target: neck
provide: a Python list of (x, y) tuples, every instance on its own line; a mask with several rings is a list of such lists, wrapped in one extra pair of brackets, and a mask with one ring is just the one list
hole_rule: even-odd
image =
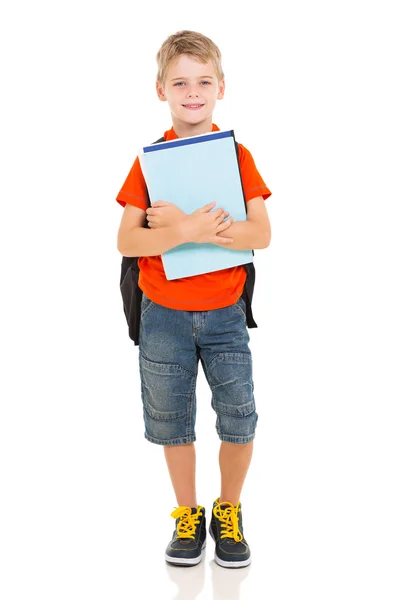
[(178, 138), (189, 137), (202, 134), (212, 132), (212, 115), (203, 121), (199, 123), (194, 124), (186, 123), (182, 121), (177, 119), (174, 115), (170, 115), (172, 116), (173, 127), (174, 131)]

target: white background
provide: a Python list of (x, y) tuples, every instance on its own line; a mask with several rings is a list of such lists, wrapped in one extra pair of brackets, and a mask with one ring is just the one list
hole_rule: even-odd
[[(399, 324), (399, 37), (393, 2), (206, 2), (80, 2), (8, 2), (1, 11), (1, 260), (2, 264), (1, 323), (1, 561), (0, 594), (3, 599), (211, 599), (399, 599), (399, 568)], [(120, 261), (115, 239), (123, 209), (114, 201), (140, 146), (158, 139), (172, 124), (167, 104), (155, 96), (156, 54), (165, 38), (181, 29), (193, 29), (211, 37), (221, 49), (226, 79), (226, 98), (218, 103), (213, 119), (221, 129), (234, 128), (237, 139), (251, 151), (258, 168), (273, 194), (266, 204), (272, 224), (272, 245), (255, 254), (257, 277), (253, 311), (259, 328), (250, 330), (259, 421), (254, 457), (242, 496), (245, 532), (253, 553), (252, 567), (235, 572), (216, 567), (210, 537), (205, 562), (193, 569), (169, 569), (162, 558), (174, 525), (169, 514), (176, 504), (161, 448), (144, 440), (137, 349), (129, 339), (119, 289)], [(202, 371), (198, 381), (198, 500), (210, 514), (213, 500), (219, 495), (218, 442), (209, 391)]]

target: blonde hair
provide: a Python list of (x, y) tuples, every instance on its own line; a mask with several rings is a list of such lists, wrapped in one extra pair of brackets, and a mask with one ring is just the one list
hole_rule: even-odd
[(182, 30), (168, 37), (163, 43), (156, 56), (158, 68), (157, 73), (157, 80), (164, 86), (165, 80), (166, 72), (170, 64), (181, 55), (184, 54), (191, 56), (204, 64), (211, 60), (213, 64), (219, 82), (225, 77), (221, 65), (221, 53), (219, 49), (213, 41), (207, 37), (197, 32), (186, 30)]

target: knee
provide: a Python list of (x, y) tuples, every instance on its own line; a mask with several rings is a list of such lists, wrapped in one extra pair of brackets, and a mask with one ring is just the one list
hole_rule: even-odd
[(216, 427), (220, 440), (237, 444), (246, 444), (252, 442), (255, 436), (255, 432), (258, 420), (258, 415), (255, 408), (254, 399), (253, 401), (240, 405), (221, 406), (218, 402), (213, 403), (214, 410), (216, 411), (217, 417)]

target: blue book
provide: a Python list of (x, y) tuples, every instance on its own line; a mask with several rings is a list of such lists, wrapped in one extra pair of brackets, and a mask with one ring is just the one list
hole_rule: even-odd
[[(214, 209), (224, 208), (235, 221), (246, 221), (246, 211), (233, 130), (212, 132), (200, 135), (163, 142), (144, 147), (139, 157), (142, 170), (147, 186), (151, 203), (161, 200), (173, 203), (179, 207), (186, 215), (201, 207), (214, 201), (217, 203)], [(233, 250), (210, 243), (185, 243), (169, 250), (161, 256), (167, 280), (192, 276), (220, 270), (248, 263), (253, 261), (253, 250)]]

